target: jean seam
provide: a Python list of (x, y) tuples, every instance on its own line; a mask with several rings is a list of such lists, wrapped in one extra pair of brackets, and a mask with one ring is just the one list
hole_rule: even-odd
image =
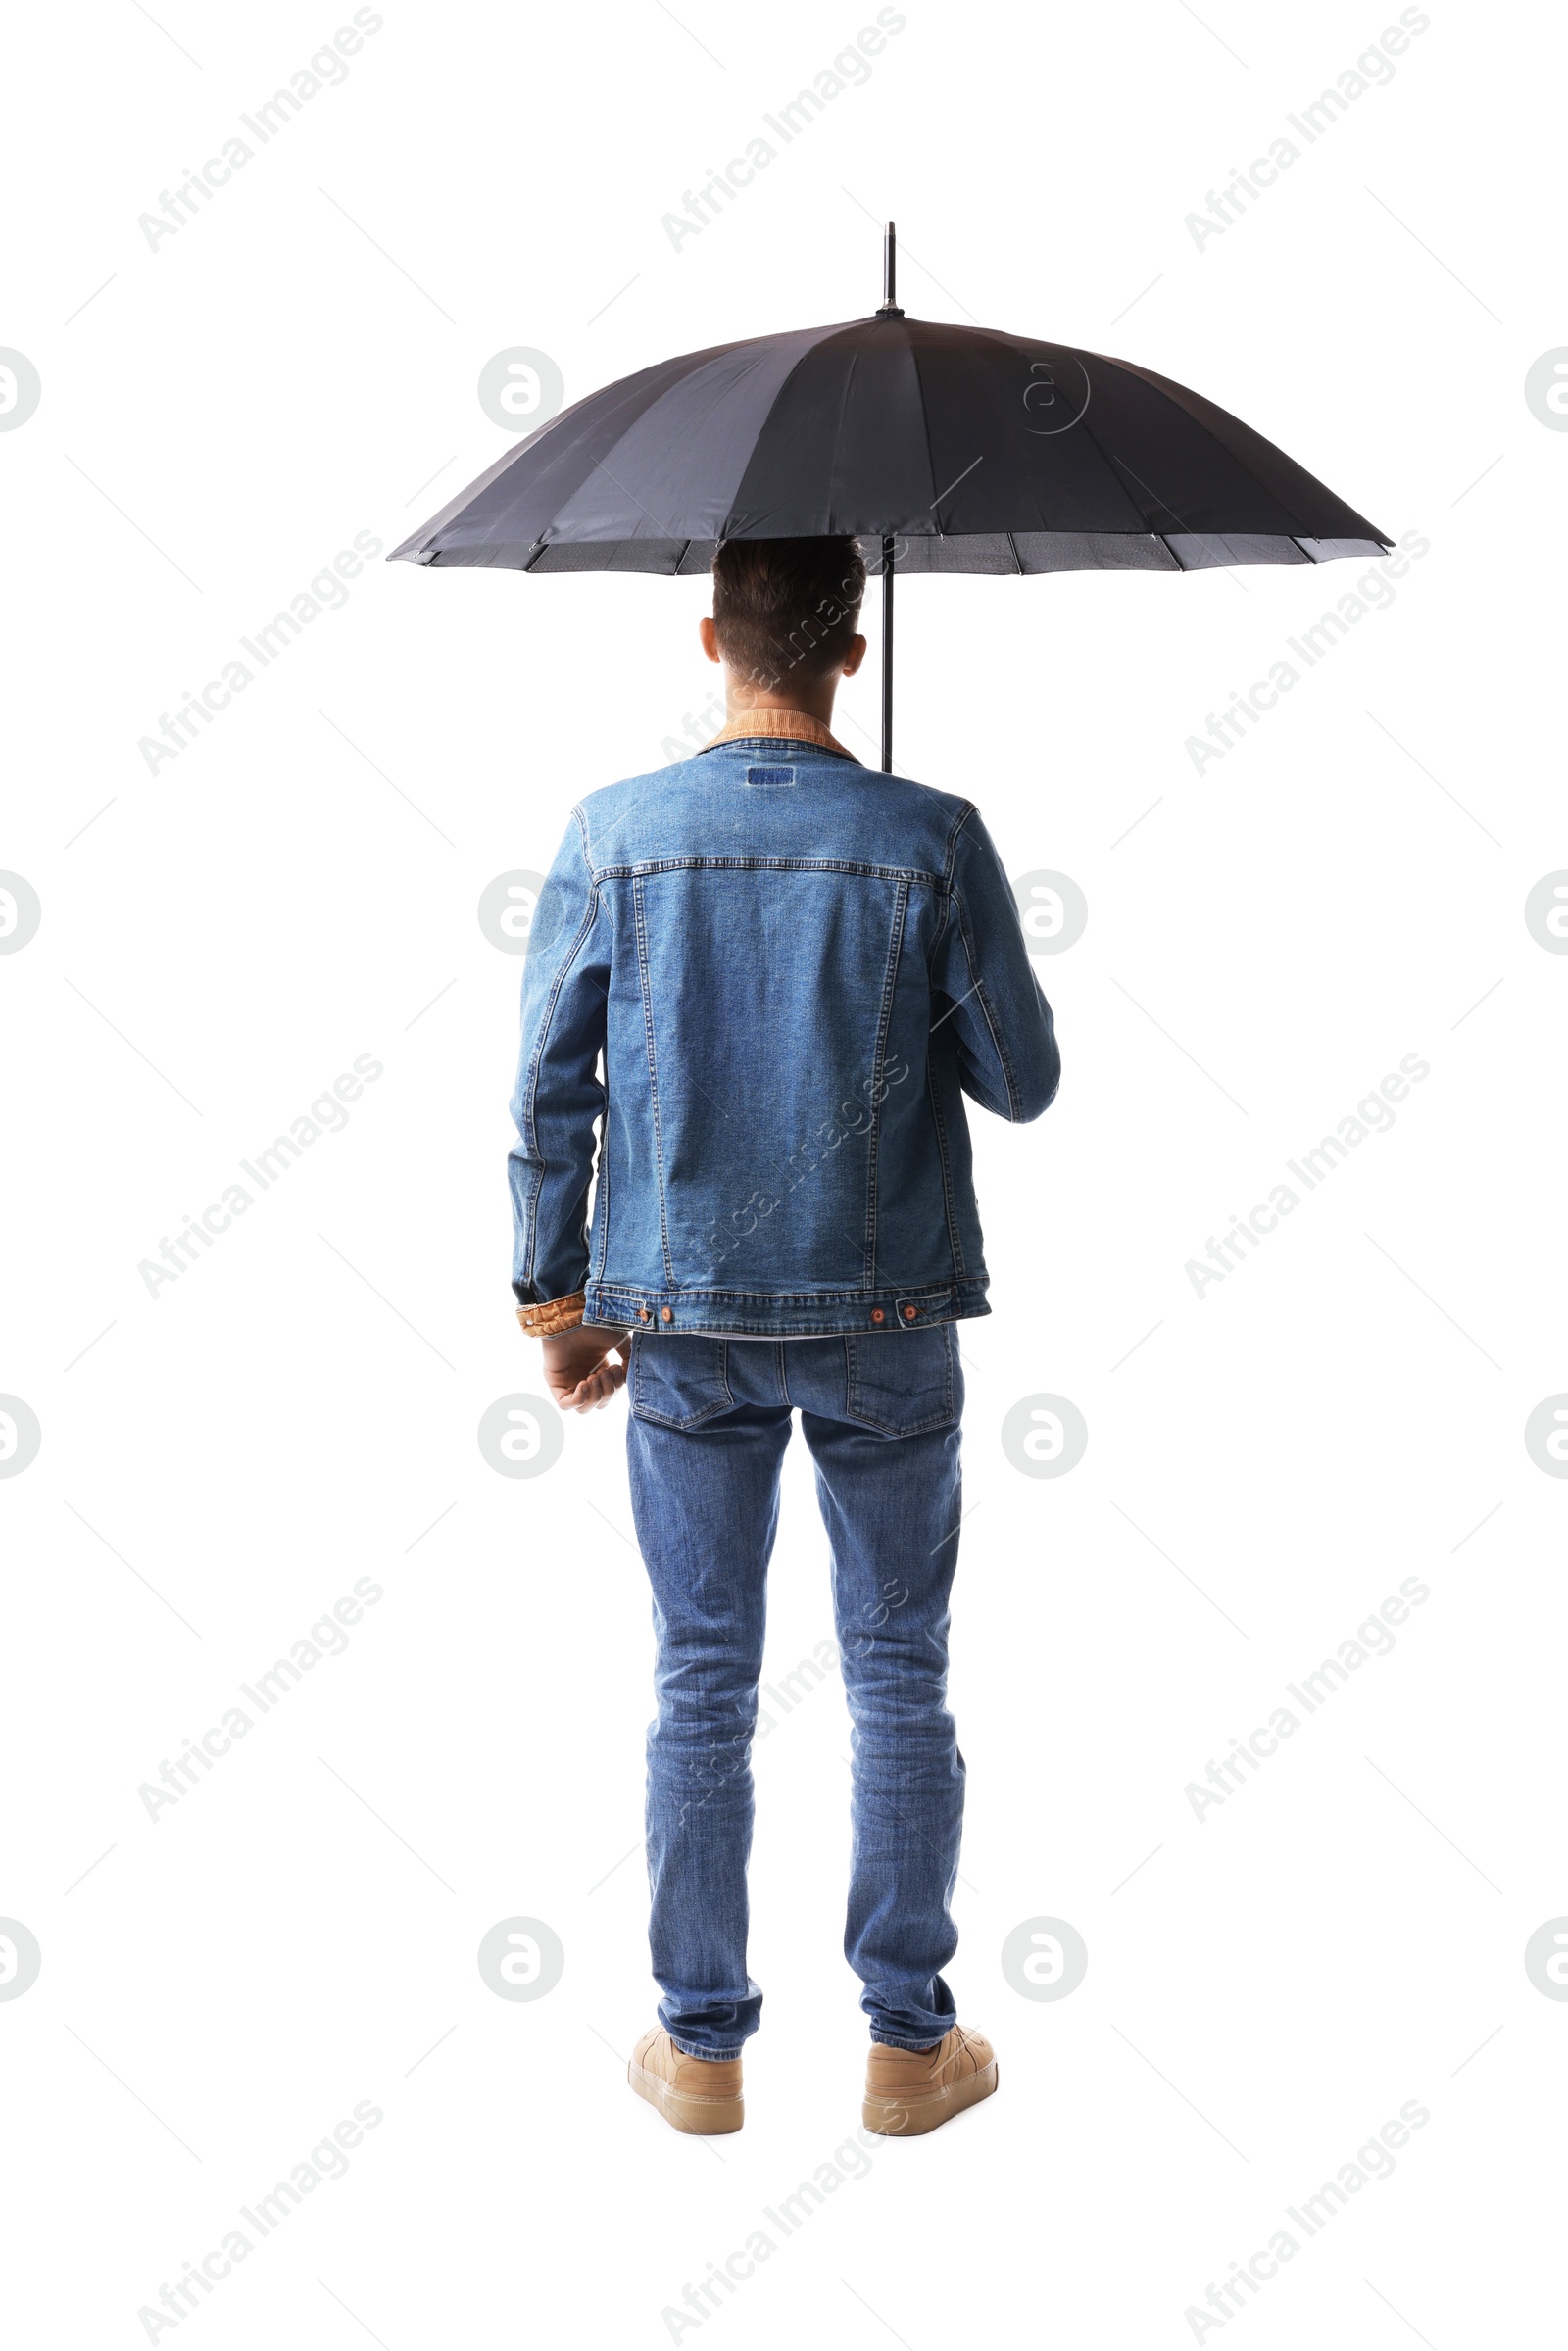
[(899, 867), (847, 858), (819, 858), (755, 856), (690, 856), (644, 858), (599, 868), (594, 878), (597, 884), (620, 880), (638, 881), (670, 872), (693, 871), (742, 871), (834, 873), (853, 878), (930, 886), (951, 892), (951, 880), (927, 867)]
[(864, 1278), (867, 1284), (875, 1284), (879, 1203), (878, 1195), (879, 1151), (881, 1125), (876, 1090), (882, 1076), (902, 953), (909, 892), (907, 883), (900, 882), (896, 894), (872, 1062), (871, 1116), (867, 1160)]
[(931, 1108), (939, 1154), (949, 1245), (953, 1259), (956, 1284), (974, 1278), (967, 1274), (958, 1223), (957, 1204), (954, 1185), (947, 1126), (940, 1098), (937, 1070), (934, 1065), (928, 1066), (927, 1098)]
[(654, 1137), (662, 1251), (666, 1283), (675, 1288), (668, 1230), (654, 1017), (652, 985), (643, 896), (640, 881), (634, 881), (632, 891), (634, 926), (637, 950)]
[(884, 1284), (869, 1288), (852, 1283), (825, 1284), (809, 1290), (748, 1290), (682, 1283), (661, 1291), (658, 1285), (614, 1278), (606, 1278), (595, 1285), (613, 1297), (627, 1297), (634, 1300), (665, 1296), (684, 1300), (755, 1299), (784, 1304), (869, 1303), (881, 1298), (940, 1299), (956, 1290), (983, 1290), (989, 1286), (989, 1275), (981, 1271), (950, 1281), (941, 1276), (906, 1287)]

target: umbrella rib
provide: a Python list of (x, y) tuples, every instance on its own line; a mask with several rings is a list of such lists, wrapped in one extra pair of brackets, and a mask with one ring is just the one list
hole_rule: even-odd
[[(1098, 453), (1103, 465), (1109, 470), (1111, 478), (1133, 514), (1137, 515), (1146, 533), (1153, 528), (1151, 517), (1145, 515), (1120, 479), (1118, 474), (1123, 470), (1131, 474), (1132, 468), (1123, 466), (1123, 462), (1107, 449), (1100, 439), (1096, 430), (1080, 418), (1080, 427), (1091, 444)], [(1139, 485), (1161, 506), (1167, 504), (1146, 484)], [(1166, 510), (1176, 514), (1177, 510), (1167, 505)], [(1135, 473), (1131, 475), (1136, 482), (1139, 478)]]
[[(1079, 420), (1079, 428), (1098, 455), (1102, 465), (1109, 469), (1119, 465), (1120, 461), (1114, 459), (1100, 440), (1097, 432), (1085, 422), (1082, 415)], [(1002, 330), (982, 330), (976, 331), (990, 333), (994, 339), (1020, 351), (1030, 347), (1023, 339), (1005, 333)], [(1147, 518), (1140, 514), (1136, 502), (1132, 501), (1124, 486), (1112, 471), (1111, 480), (1126, 501), (1129, 508), (1144, 524), (1146, 532), (1150, 526)], [(1054, 525), (1047, 525), (1043, 535), (1050, 537), (1062, 535)], [(1089, 354), (1090, 358), (1099, 358), (1104, 355)], [(1111, 360), (1108, 365), (1115, 366), (1121, 364)], [(1040, 520), (1044, 523), (1046, 518), (1041, 515)]]
[[(665, 371), (665, 379), (644, 407), (638, 409), (629, 420), (618, 422), (610, 451), (618, 450), (630, 431), (658, 407), (667, 394), (681, 386), (710, 362), (724, 355), (729, 346), (712, 346), (666, 364), (666, 370), (657, 367), (641, 371), (626, 383), (639, 383), (646, 376)], [(575, 404), (528, 438), (497, 464), (490, 478), (495, 478), (528, 448), (596, 396), (588, 395), (586, 400)], [(661, 521), (612, 471), (602, 457), (589, 459), (590, 468), (604, 470), (619, 490), (637, 504), (662, 537), (674, 536), (674, 526)], [(465, 504), (477, 485), (471, 485), (444, 513), (450, 517)], [(566, 504), (577, 494), (583, 484), (579, 481), (567, 495)], [(555, 515), (542, 526), (547, 531), (554, 526)], [(535, 554), (524, 569), (530, 569), (539, 557)], [(536, 545), (541, 553), (546, 543), (542, 538)], [(754, 368), (760, 361), (755, 358), (750, 364)], [(751, 342), (761, 342), (767, 338), (750, 338)], [(625, 389), (612, 385), (611, 390)]]
[[(874, 322), (861, 320), (862, 332), (851, 348), (850, 361), (842, 386), (828, 469), (829, 508), (831, 513), (833, 487), (837, 477), (837, 463), (844, 422), (852, 385), (866, 339), (866, 332), (874, 330)], [(803, 354), (778, 390), (769, 411), (771, 416), (794, 375), (809, 354)], [(912, 344), (909, 349), (917, 383), (919, 379), (918, 362), (914, 360)], [(928, 467), (930, 456), (929, 443), (927, 439)], [(922, 423), (923, 419), (923, 400), (922, 396)]]
[[(789, 387), (808, 360), (836, 335), (850, 331), (847, 325), (820, 330), (793, 361), (783, 378), (776, 387), (767, 409), (760, 422), (751, 453), (754, 457), (757, 445)], [(732, 524), (747, 520), (746, 514), (737, 515), (732, 503), (718, 529), (717, 540), (721, 542), (728, 534)], [(743, 485), (747, 468), (743, 465), (740, 479), (733, 486), (732, 499)], [(836, 431), (834, 447), (836, 452), (838, 435)]]
[[(1171, 502), (1155, 491), (1122, 460), (1108, 453), (1111, 464), (1123, 469), (1159, 506), (1172, 513), (1178, 520), (1185, 523), (1186, 519)], [(1194, 529), (1189, 525), (1190, 534), (1196, 536), (1204, 547), (1213, 550), (1217, 548), (1223, 554), (1224, 550), (1219, 547), (1219, 542), (1212, 540), (1201, 531)], [(1234, 563), (1219, 566), (1234, 570)], [(1165, 540), (1166, 533), (1158, 531), (1158, 536)]]
[[(828, 468), (828, 485), (829, 516), (832, 512), (834, 486), (837, 479), (837, 463), (845, 416), (849, 401), (851, 388), (864, 343), (864, 334), (854, 346), (841, 390), (839, 409), (834, 430), (833, 446)], [(779, 397), (781, 398), (785, 387), (781, 385)]]
[[(1150, 371), (1131, 362), (1113, 361), (1108, 364), (1122, 367), (1159, 394), (1168, 407), (1198, 425), (1200, 430), (1211, 433), (1211, 429), (1196, 410), (1186, 407), (1185, 402), (1174, 397), (1171, 389), (1164, 380), (1155, 378)], [(1226, 454), (1250, 485), (1268, 499), (1278, 511), (1284, 524), (1289, 523), (1292, 512), (1281, 492), (1264, 479), (1242, 453), (1228, 444), (1222, 444), (1226, 449)], [(1276, 449), (1275, 453), (1298, 472), (1305, 472), (1288, 453)], [(1297, 536), (1289, 527), (1278, 527), (1272, 533), (1262, 534), (1278, 538)], [(1231, 419), (1243, 425), (1243, 429), (1250, 432), (1254, 430), (1240, 419)], [(1167, 509), (1182, 520), (1178, 510), (1171, 506)], [(1185, 391), (1188, 387), (1176, 386), (1176, 391)], [(1113, 458), (1112, 463), (1120, 465), (1124, 462)], [(1264, 437), (1253, 432), (1253, 437), (1260, 440)], [(1193, 532), (1201, 540), (1204, 534)], [(1102, 354), (1091, 354), (1092, 357), (1102, 358)], [(1235, 565), (1223, 566), (1234, 571)], [(1200, 400), (1201, 395), (1190, 395)], [(1204, 401), (1203, 406), (1214, 405)], [(1266, 448), (1275, 446), (1265, 443)]]
[[(919, 395), (919, 414), (927, 460), (928, 479), (935, 480), (934, 454), (931, 447), (929, 414), (926, 402), (924, 381), (918, 352), (912, 338), (907, 343), (909, 359)], [(941, 526), (941, 515), (936, 514), (937, 538), (945, 536)], [(938, 502), (935, 497), (927, 509), (933, 513)]]
[(661, 535), (667, 538), (673, 536), (673, 526), (663, 523), (627, 485), (620, 481), (602, 459), (595, 459), (593, 463), (596, 468), (605, 471), (609, 477), (623, 494), (632, 500), (656, 526)]

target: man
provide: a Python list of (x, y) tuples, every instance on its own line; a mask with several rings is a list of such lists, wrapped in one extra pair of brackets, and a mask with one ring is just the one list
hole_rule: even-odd
[(679, 2131), (716, 2134), (742, 2126), (742, 2045), (759, 2025), (761, 1994), (746, 1966), (754, 1730), (782, 1458), (798, 1407), (831, 1544), (834, 1608), (853, 1731), (853, 1856), (846, 1945), (872, 2032), (862, 2119), (873, 2131), (926, 2131), (997, 2087), (991, 2044), (960, 2026), (942, 1970), (957, 1944), (949, 1905), (958, 1860), (964, 1771), (946, 1698), (949, 1605), (959, 1525), (960, 1320), (990, 1311), (962, 1094), (1012, 1122), (1037, 1118), (1056, 1093), (1058, 1051), (1003, 866), (972, 804), (864, 767), (829, 731), (837, 681), (860, 668), (864, 565), (853, 538), (722, 542), (701, 643), (725, 673), (727, 723), (694, 758), (594, 793), (578, 806), (537, 906), (525, 974), (512, 1174), (519, 1321), (543, 1340), (547, 1383), (564, 1411), (595, 1409), (627, 1380), (633, 1515), (653, 1590), (659, 1713), (649, 1735), (647, 1838), (660, 2026), (636, 2044), (630, 2082)]

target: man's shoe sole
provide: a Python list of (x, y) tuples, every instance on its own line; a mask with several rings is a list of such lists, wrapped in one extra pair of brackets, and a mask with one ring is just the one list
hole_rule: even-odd
[(712, 2097), (679, 2091), (666, 2082), (634, 2062), (628, 2063), (628, 2081), (636, 2093), (656, 2108), (675, 2131), (689, 2134), (715, 2135), (738, 2131), (744, 2125), (744, 2096)]
[(886, 2135), (916, 2135), (932, 2131), (960, 2112), (997, 2091), (999, 2082), (998, 2064), (994, 2058), (989, 2065), (949, 2087), (905, 2094), (866, 2092), (862, 2108), (862, 2123), (867, 2130)]

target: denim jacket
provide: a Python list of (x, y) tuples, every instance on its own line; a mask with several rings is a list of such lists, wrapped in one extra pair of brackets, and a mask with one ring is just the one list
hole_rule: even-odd
[(1052, 1015), (1028, 955), (1012, 891), (973, 804), (863, 766), (809, 716), (764, 710), (683, 762), (596, 791), (576, 807), (535, 911), (522, 987), (522, 1034), (510, 1166), (515, 1236), (513, 1287), (524, 1309), (562, 1300), (551, 1328), (581, 1320), (663, 1331), (780, 1337), (888, 1331), (989, 1312), (963, 1094), (1014, 1123), (1036, 1119), (1054, 1100), (1060, 1070)]

